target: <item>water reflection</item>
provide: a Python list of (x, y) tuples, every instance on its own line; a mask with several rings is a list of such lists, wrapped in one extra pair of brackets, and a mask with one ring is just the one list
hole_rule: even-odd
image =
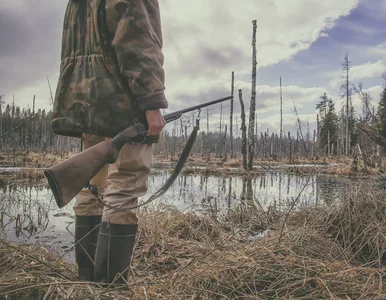
[(72, 234), (67, 228), (73, 223), (72, 210), (70, 207), (60, 210), (56, 206), (55, 201), (48, 187), (44, 182), (36, 183), (29, 183), (18, 181), (14, 181), (9, 184), (1, 186), (0, 195), (0, 231), (3, 236), (5, 235), (9, 240), (16, 242), (23, 242), (32, 244), (42, 244), (51, 251), (60, 252), (61, 255), (65, 255), (65, 249), (71, 248)]
[[(303, 206), (328, 205), (335, 200), (341, 197), (348, 187), (355, 182), (347, 178), (331, 177), (323, 175), (304, 176), (287, 174), (278, 171), (267, 173), (252, 179), (247, 179), (239, 177), (221, 177), (196, 175), (180, 176), (165, 196), (155, 201), (152, 205), (155, 206), (160, 203), (174, 205), (179, 209), (183, 211), (201, 211), (209, 208), (218, 212), (224, 211), (237, 205), (244, 199), (257, 199), (263, 208), (266, 209), (273, 204), (279, 209), (287, 209), (296, 199), (299, 206)], [(154, 173), (150, 177), (149, 190), (149, 194), (146, 198), (160, 186), (168, 177), (167, 171)], [(299, 194), (303, 189), (303, 193)]]
[[(237, 209), (242, 205), (247, 209), (251, 207), (267, 212), (273, 207), (278, 210), (288, 210), (296, 200), (296, 207), (303, 206), (328, 205), (343, 195), (350, 185), (358, 183), (348, 179), (318, 175), (308, 176), (290, 175), (277, 170), (252, 179), (247, 179), (239, 177), (221, 177), (196, 175), (180, 176), (166, 194), (149, 205), (155, 208), (160, 204), (173, 205), (182, 211), (209, 212), (216, 216), (230, 210)], [(7, 236), (9, 240), (30, 243), (39, 243), (50, 246), (52, 251), (56, 251), (63, 255), (68, 255), (68, 259), (72, 260), (73, 251), (66, 251), (72, 247), (74, 226), (73, 201), (63, 209), (58, 209), (47, 184), (43, 181), (37, 184), (28, 184), (14, 180), (11, 184), (0, 186), (0, 216), (1, 224), (0, 233)], [(146, 201), (167, 179), (170, 174), (166, 171), (156, 171), (149, 177), (149, 194), (140, 201)], [(369, 182), (361, 180), (361, 184), (369, 185)]]

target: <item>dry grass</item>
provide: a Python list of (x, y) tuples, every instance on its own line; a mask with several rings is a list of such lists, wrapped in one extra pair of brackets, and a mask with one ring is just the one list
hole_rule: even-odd
[(40, 168), (44, 168), (52, 166), (75, 154), (73, 153), (67, 153), (43, 152), (21, 151), (17, 151), (14, 156), (12, 151), (10, 152), (0, 152), (0, 166), (5, 167), (17, 167)]
[[(351, 177), (356, 176), (360, 177), (373, 176), (379, 176), (381, 173), (378, 168), (374, 168), (368, 167), (365, 169), (362, 164), (357, 170), (353, 169), (352, 161), (345, 164), (341, 164), (337, 166), (333, 165), (326, 166), (322, 166), (317, 168), (317, 173), (322, 174), (329, 175), (333, 175)], [(300, 166), (292, 166), (284, 168), (289, 172), (296, 174), (307, 174), (314, 173), (314, 168)]]
[[(323, 165), (323, 167), (318, 168), (318, 172), (323, 174), (345, 176), (358, 176), (379, 175), (381, 170), (377, 167), (364, 169), (362, 160), (358, 159), (358, 170), (353, 170), (353, 158), (344, 156), (338, 157), (321, 157), (308, 159), (304, 157), (294, 157), (290, 162), (288, 157), (284, 157), (280, 160), (262, 157), (257, 157), (254, 162), (254, 170), (251, 172), (247, 172), (242, 169), (242, 157), (232, 158), (229, 157), (225, 162), (222, 157), (216, 157), (213, 153), (210, 158), (195, 154), (191, 154), (188, 159), (183, 170), (183, 174), (187, 175), (192, 174), (199, 174), (215, 176), (256, 176), (260, 175), (262, 170), (268, 170), (272, 168), (283, 167), (289, 172), (299, 174), (306, 174), (313, 173), (313, 167), (301, 166), (305, 164), (310, 165)], [(7, 167), (44, 168), (50, 167), (76, 154), (77, 153), (43, 153), (26, 151), (24, 152), (17, 152), (15, 158), (12, 152), (8, 153), (0, 153), (0, 166)], [(172, 169), (178, 159), (178, 155), (172, 158), (159, 155), (155, 155), (153, 166), (156, 169)], [(295, 166), (285, 167), (286, 164), (294, 165)], [(382, 161), (382, 165), (386, 165), (386, 161)]]
[[(163, 208), (158, 211), (141, 211), (140, 230), (128, 284), (131, 289), (127, 291), (112, 288), (106, 289), (96, 284), (77, 282), (75, 266), (58, 260), (52, 255), (41, 249), (10, 245), (4, 242), (0, 242), (0, 298), (8, 294), (10, 299), (128, 299), (218, 299), (385, 299), (386, 257), (386, 196), (380, 192), (352, 191), (346, 198), (332, 206), (296, 211), (290, 214), (273, 210), (263, 211), (249, 201), (220, 218), (183, 213), (171, 208)], [(251, 238), (250, 231), (263, 230), (267, 226), (273, 230), (264, 239)]]
[(223, 163), (223, 166), (226, 167), (238, 167), (238, 168), (242, 167), (242, 159), (240, 158), (233, 158), (229, 159)]
[(45, 177), (44, 176), (43, 170), (37, 169), (23, 169), (23, 168), (14, 173), (14, 178), (18, 180), (38, 181)]

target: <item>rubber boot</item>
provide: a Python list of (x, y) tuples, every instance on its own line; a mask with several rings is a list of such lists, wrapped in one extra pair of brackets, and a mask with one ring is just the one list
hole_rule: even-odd
[(90, 281), (94, 281), (94, 264), (96, 248), (97, 240), (99, 231), (97, 227), (101, 222), (101, 216), (76, 216), (75, 227), (75, 256), (79, 271), (79, 276), (80, 280)]
[(123, 225), (119, 224), (102, 223), (99, 233), (96, 254), (95, 261), (94, 276), (96, 282), (106, 283), (125, 284), (127, 279), (128, 268), (130, 264), (134, 246), (138, 225), (136, 224)]

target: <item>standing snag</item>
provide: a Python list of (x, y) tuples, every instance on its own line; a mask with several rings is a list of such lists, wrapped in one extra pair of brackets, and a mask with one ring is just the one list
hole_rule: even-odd
[(233, 99), (234, 93), (234, 73), (232, 70), (231, 92), (231, 97), (232, 95), (230, 110), (230, 152), (231, 158), (234, 158), (233, 139), (233, 113), (234, 97)]
[(253, 31), (252, 46), (253, 50), (252, 69), (252, 82), (251, 99), (250, 103), (249, 126), (248, 136), (249, 140), (249, 147), (248, 151), (249, 155), (248, 162), (248, 170), (252, 170), (253, 166), (253, 162), (255, 153), (255, 148), (254, 125), (255, 121), (256, 99), (256, 64), (257, 66), (256, 57), (256, 34), (257, 22), (255, 19), (253, 22)]
[(243, 101), (242, 96), (242, 91), (243, 90), (239, 89), (239, 98), (241, 109), (241, 118), (242, 122), (241, 126), (242, 136), (242, 141), (241, 150), (243, 157), (243, 166), (244, 170), (247, 170), (247, 138), (246, 129), (245, 114), (245, 110)]

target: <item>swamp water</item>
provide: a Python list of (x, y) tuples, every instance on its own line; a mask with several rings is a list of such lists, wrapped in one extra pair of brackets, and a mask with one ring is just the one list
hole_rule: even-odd
[[(156, 209), (160, 204), (173, 206), (184, 212), (193, 211), (197, 213), (208, 212), (215, 214), (220, 214), (237, 206), (244, 199), (252, 199), (257, 204), (265, 209), (275, 205), (278, 209), (287, 210), (295, 200), (298, 206), (304, 206), (327, 205), (342, 197), (347, 189), (353, 186), (365, 185), (366, 187), (370, 185), (379, 186), (378, 182), (365, 180), (355, 181), (351, 179), (320, 175), (304, 176), (287, 174), (280, 170), (275, 170), (263, 174), (253, 179), (246, 180), (240, 177), (222, 177), (197, 175), (179, 176), (171, 188), (162, 196), (147, 206)], [(22, 242), (31, 244), (40, 245), (70, 261), (74, 260), (73, 242), (74, 224), (73, 202), (59, 210), (45, 179), (32, 185), (15, 179), (6, 185), (0, 185), (0, 235), (13, 242)], [(139, 201), (143, 202), (165, 182), (170, 174), (166, 171), (154, 170), (149, 179), (149, 193)]]

